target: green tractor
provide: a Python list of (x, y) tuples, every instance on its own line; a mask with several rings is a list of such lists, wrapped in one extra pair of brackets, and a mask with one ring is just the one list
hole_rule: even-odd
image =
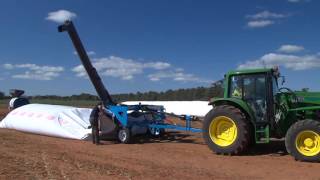
[(285, 145), (287, 150), (296, 160), (314, 162), (320, 162), (320, 93), (310, 92), (294, 92), (287, 87), (278, 88), (278, 81), (282, 80), (282, 85), (285, 79), (281, 76), (277, 68), (269, 69), (237, 70), (226, 73), (224, 81), (224, 97), (211, 99), (210, 104), (214, 108), (206, 114), (204, 121), (203, 130), (203, 135), (206, 142), (211, 150), (218, 154), (233, 155), (244, 153), (251, 146), (257, 143), (269, 143), (271, 138), (285, 138)]

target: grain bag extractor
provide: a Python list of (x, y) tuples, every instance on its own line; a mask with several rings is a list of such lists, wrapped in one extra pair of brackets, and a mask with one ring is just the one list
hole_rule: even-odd
[[(163, 134), (165, 129), (172, 129), (182, 131), (202, 132), (202, 130), (191, 127), (191, 117), (186, 115), (180, 116), (186, 120), (186, 127), (182, 126), (165, 123), (166, 114), (163, 106), (147, 105), (143, 105), (139, 104), (135, 105), (124, 105), (115, 103), (103, 83), (95, 68), (93, 66), (79, 37), (75, 27), (71, 21), (66, 21), (64, 24), (59, 26), (57, 31), (62, 32), (66, 31), (69, 35), (85, 70), (87, 73), (101, 101), (101, 104), (96, 106), (93, 110), (90, 119), (92, 126), (94, 143), (99, 143), (99, 132), (105, 132), (105, 134), (115, 134), (120, 142), (125, 143), (129, 143), (132, 137), (136, 135), (145, 135), (150, 134), (154, 136), (159, 136)], [(101, 127), (107, 127), (104, 131)]]

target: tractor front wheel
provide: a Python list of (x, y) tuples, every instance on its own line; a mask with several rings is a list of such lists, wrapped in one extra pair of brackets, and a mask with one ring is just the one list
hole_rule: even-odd
[(313, 120), (302, 120), (304, 121), (299, 121), (292, 125), (287, 132), (285, 139), (285, 143), (288, 153), (292, 155), (295, 159), (301, 161), (316, 162), (320, 162), (320, 122)]
[(222, 105), (214, 108), (205, 116), (203, 128), (203, 136), (205, 141), (211, 150), (218, 154), (229, 154), (227, 155), (239, 154), (246, 150), (248, 147), (250, 139), (250, 125), (245, 116), (241, 111), (241, 110), (233, 106), (227, 105)]

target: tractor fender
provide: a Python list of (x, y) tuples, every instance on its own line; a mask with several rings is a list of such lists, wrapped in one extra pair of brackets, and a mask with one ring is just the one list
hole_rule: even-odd
[(209, 105), (215, 106), (224, 105), (231, 105), (240, 109), (253, 124), (255, 124), (255, 117), (252, 108), (246, 103), (240, 99), (236, 98), (217, 98), (210, 101)]

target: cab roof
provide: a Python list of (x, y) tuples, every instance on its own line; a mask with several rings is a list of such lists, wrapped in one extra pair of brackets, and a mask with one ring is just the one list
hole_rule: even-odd
[(272, 68), (261, 68), (257, 69), (243, 69), (233, 70), (228, 72), (227, 75), (235, 75), (244, 74), (248, 74), (263, 73), (272, 72), (275, 70)]

